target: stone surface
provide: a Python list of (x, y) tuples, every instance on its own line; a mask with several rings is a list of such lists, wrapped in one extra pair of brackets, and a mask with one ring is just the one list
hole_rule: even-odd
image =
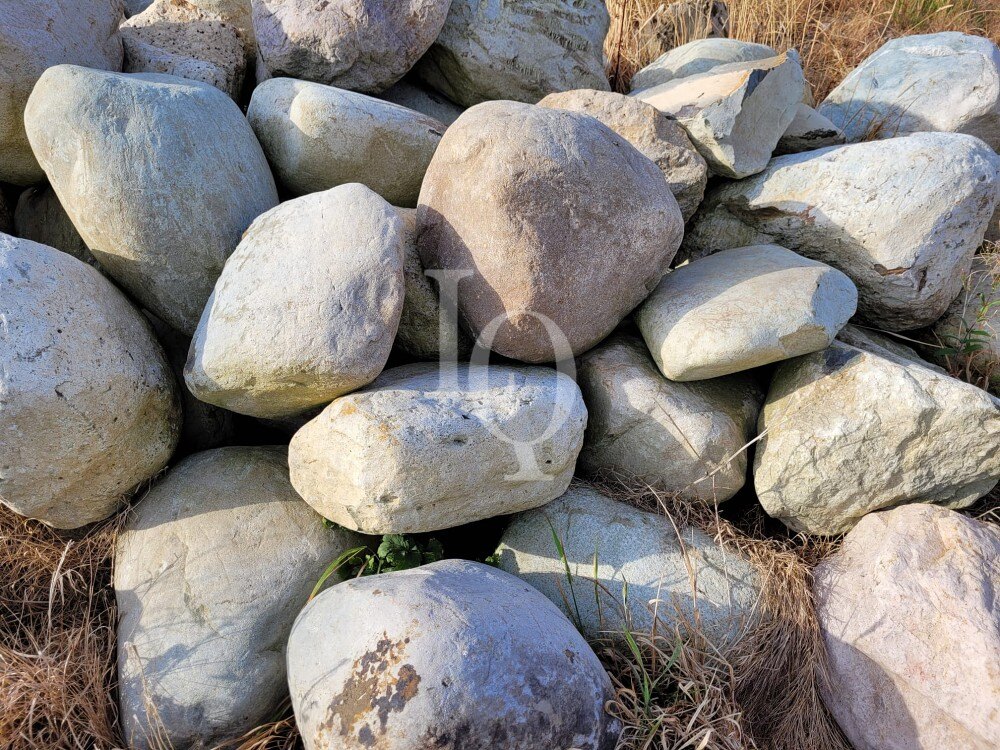
[(681, 212), (659, 168), (621, 137), (588, 115), (511, 102), (491, 102), (471, 108), (448, 129), (429, 167), (421, 191), (418, 213), (420, 254), (425, 267), (466, 274), (458, 284), (457, 301), (463, 324), (476, 336), (487, 332), (484, 343), (499, 354), (530, 362), (543, 362), (584, 352), (605, 337), (654, 288), (672, 260), (684, 231)]
[(370, 93), (380, 93), (404, 76), (429, 48), (444, 26), (451, 0), (331, 0), (317, 3), (313, 0), (252, 0), (254, 28), (263, 65), (271, 76), (297, 78)]
[(361, 94), (319, 84), (277, 77), (263, 83), (254, 92), (247, 116), (268, 157), (282, 186), (295, 196), (315, 192), (356, 181), (366, 185), (394, 205), (415, 207), (424, 174), (445, 129), (445, 125), (417, 112)]
[(344, 750), (367, 747), (401, 750), (420, 747), (460, 747), (464, 750), (496, 750), (500, 748), (574, 748), (578, 750), (613, 750), (621, 725), (605, 713), (604, 705), (612, 696), (612, 684), (593, 651), (555, 606), (528, 585), (506, 573), (478, 563), (450, 559), (416, 569), (350, 580), (328, 589), (305, 608), (295, 624), (288, 644), (289, 684), (296, 720), (307, 750)]
[(30, 93), (43, 72), (51, 66), (68, 63), (94, 68), (120, 70), (123, 58), (122, 43), (118, 28), (122, 18), (122, 6), (119, 0), (1, 0), (0, 5), (0, 182), (28, 185), (42, 181), (45, 175), (32, 151), (24, 128), (24, 111)]
[(416, 67), (417, 74), (428, 84), (462, 106), (470, 107), (489, 100), (510, 100), (534, 103), (549, 93), (585, 88), (609, 90), (604, 70), (603, 44), (609, 28), (609, 16), (604, 0), (520, 0), (516, 3), (483, 3), (478, 0), (453, 0), (446, 22), (434, 44)]
[(173, 76), (111, 73), (66, 65), (48, 69), (32, 93), (24, 116), (33, 148), (65, 210), (102, 267), (144, 306), (182, 333), (192, 334), (224, 263), (254, 218), (278, 203), (276, 189), (263, 152), (237, 105), (216, 88)]
[(155, 734), (146, 705), (155, 707), (165, 738), (173, 747), (204, 748), (239, 735), (270, 719), (286, 692), (285, 643), (294, 620), (326, 566), (361, 540), (347, 530), (326, 528), (321, 518), (297, 497), (288, 480), (286, 449), (279, 447), (233, 447), (204, 452), (185, 459), (154, 486), (138, 506), (121, 535), (116, 549), (114, 586), (119, 609), (118, 652), (121, 716), (128, 747), (139, 750), (161, 746), (148, 736)]
[(760, 245), (727, 250), (695, 260), (670, 272), (639, 309), (634, 317), (660, 371), (674, 381), (703, 380), (742, 371), (813, 352), (827, 347), (857, 310), (857, 289), (845, 274), (825, 264), (804, 257), (776, 245)]
[(824, 701), (856, 750), (910, 750), (914, 748), (960, 748), (988, 750), (1000, 746), (1000, 610), (995, 593), (1000, 585), (1000, 532), (995, 525), (932, 506), (910, 505), (865, 517), (846, 538), (840, 551), (820, 564), (815, 573), (815, 592), (820, 622), (827, 648), (829, 681), (824, 692)]
[(753, 482), (764, 510), (794, 530), (830, 536), (848, 531), (867, 513), (915, 501), (962, 509), (990, 491), (1000, 479), (1000, 401), (980, 389), (869, 339), (853, 336), (850, 344), (839, 342), (824, 350), (784, 363), (777, 368), (758, 425), (758, 433), (767, 433), (757, 446)]
[(756, 421), (764, 394), (751, 378), (743, 375), (688, 383), (673, 382), (661, 376), (642, 341), (632, 336), (615, 336), (581, 357), (577, 378), (588, 410), (588, 425), (577, 471), (593, 475), (601, 471), (635, 476), (691, 501), (712, 503), (728, 500), (744, 485), (747, 477), (747, 453), (741, 448), (755, 436)]
[(163, 468), (177, 443), (181, 418), (176, 387), (163, 353), (145, 321), (113, 285), (91, 267), (66, 254), (33, 242), (0, 234), (0, 363), (0, 476), (0, 502), (19, 513), (59, 528), (76, 528), (107, 517), (119, 508), (128, 492)]
[(367, 388), (334, 401), (319, 416), (296, 433), (291, 443), (289, 459), (293, 484), (301, 496), (321, 514), (340, 525), (370, 534), (413, 533), (442, 529), (540, 506), (561, 494), (569, 484), (583, 440), (587, 414), (578, 386), (566, 375), (542, 368), (456, 364), (450, 367), (426, 363), (388, 369)]
[(722, 65), (736, 63), (758, 61), (777, 56), (778, 52), (769, 46), (727, 38), (707, 38), (693, 41), (671, 49), (637, 72), (631, 80), (631, 91), (635, 92), (663, 84), (676, 79), (702, 74)]
[(617, 93), (592, 90), (578, 90), (549, 95), (539, 102), (539, 106), (579, 112), (592, 116), (624, 138), (655, 163), (663, 173), (680, 207), (685, 221), (691, 218), (703, 198), (707, 179), (707, 163), (695, 148), (683, 127), (648, 104)]
[(415, 77), (411, 76), (401, 80), (385, 91), (380, 94), (380, 98), (391, 103), (419, 112), (438, 121), (447, 126), (451, 124), (465, 111), (464, 107), (459, 106), (443, 95), (421, 84)]
[(850, 141), (890, 138), (915, 132), (936, 131), (965, 133), (979, 137), (996, 150), (1000, 150), (1000, 50), (991, 39), (955, 32), (908, 36), (890, 40), (853, 70), (820, 106), (820, 112), (843, 130)]
[(999, 157), (978, 140), (965, 135), (926, 133), (879, 142), (850, 145), (775, 158), (764, 172), (749, 179), (711, 189), (686, 234), (684, 252), (693, 257), (722, 249), (772, 242), (833, 266), (848, 275), (858, 288), (860, 318), (882, 329), (897, 331), (923, 327), (941, 316), (958, 293), (997, 201)]
[(404, 293), (403, 260), (404, 229), (395, 209), (365, 186), (352, 184), (286, 202), (256, 219), (224, 268), (196, 331), (184, 377), (189, 388), (198, 398), (240, 413), (267, 418), (291, 416), (325, 404), (374, 380), (386, 364), (399, 323)]
[(55, 248), (69, 254), (82, 261), (99, 268), (99, 264), (79, 234), (50, 186), (26, 188), (19, 197), (14, 213), (14, 232), (17, 236)]
[(797, 107), (795, 116), (779, 140), (774, 155), (797, 153), (843, 144), (845, 140), (844, 134), (839, 128), (813, 108), (801, 102)]

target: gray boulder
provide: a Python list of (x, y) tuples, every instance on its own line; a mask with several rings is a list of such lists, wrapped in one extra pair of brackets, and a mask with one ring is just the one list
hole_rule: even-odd
[(795, 116), (779, 140), (775, 150), (775, 155), (780, 155), (804, 152), (842, 144), (846, 141), (843, 131), (815, 109), (801, 102), (796, 109)]
[(26, 188), (19, 197), (13, 214), (14, 232), (17, 236), (58, 249), (99, 269), (100, 265), (80, 236), (50, 185)]
[(778, 52), (770, 46), (722, 37), (695, 40), (671, 49), (634, 74), (631, 80), (631, 91), (635, 92), (663, 84), (676, 79), (702, 74), (722, 65), (763, 60), (777, 56)]
[(419, 83), (414, 75), (401, 80), (379, 95), (379, 97), (389, 102), (421, 113), (440, 122), (446, 126), (451, 125), (466, 109), (456, 104), (443, 95)]

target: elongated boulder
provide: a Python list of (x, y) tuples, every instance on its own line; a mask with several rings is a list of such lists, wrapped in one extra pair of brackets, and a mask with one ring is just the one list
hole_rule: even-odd
[(631, 80), (631, 91), (635, 92), (663, 84), (673, 80), (701, 74), (723, 65), (735, 63), (759, 61), (778, 56), (778, 51), (766, 45), (722, 37), (695, 40), (671, 49), (646, 66), (635, 73)]
[(138, 506), (119, 539), (115, 555), (114, 586), (119, 609), (118, 654), (121, 717), (128, 747), (138, 750), (160, 747), (153, 739), (160, 736), (174, 747), (203, 748), (240, 735), (270, 718), (286, 693), (285, 643), (294, 620), (326, 566), (361, 540), (347, 530), (327, 528), (319, 516), (297, 497), (288, 480), (286, 449), (279, 447), (233, 447), (204, 452), (185, 459), (158, 483)]
[(442, 123), (412, 110), (360, 94), (319, 84), (277, 77), (263, 83), (254, 92), (247, 116), (268, 157), (282, 186), (294, 195), (316, 192), (352, 182), (365, 184), (392, 204), (409, 207), (415, 207), (424, 174), (446, 128)]
[(3, 0), (0, 4), (0, 182), (28, 185), (42, 181), (45, 175), (34, 154), (25, 131), (24, 114), (26, 104), (34, 86), (46, 69), (59, 64), (68, 63), (99, 69), (121, 70), (123, 51), (119, 28), (122, 18), (122, 5), (116, 0)]
[(50, 186), (26, 188), (19, 196), (13, 217), (15, 234), (19, 237), (52, 247), (67, 253), (84, 262), (99, 268), (99, 263), (90, 251), (74, 226), (55, 193)]
[(109, 281), (92, 268), (67, 254), (33, 242), (0, 234), (0, 362), (0, 435), (0, 502), (19, 513), (58, 528), (76, 528), (107, 517), (117, 510), (129, 492), (165, 466), (177, 444), (181, 418), (176, 385), (163, 354), (144, 319)]
[(446, 126), (451, 125), (466, 109), (453, 102), (442, 94), (421, 84), (415, 76), (407, 76), (380, 94), (380, 98), (391, 103), (419, 112), (440, 122)]
[(457, 307), (468, 330), (477, 337), (486, 332), (484, 345), (506, 356), (529, 362), (551, 361), (586, 351), (606, 336), (653, 289), (669, 266), (684, 233), (681, 211), (658, 167), (620, 136), (588, 115), (510, 102), (491, 102), (471, 108), (448, 129), (429, 167), (421, 191), (418, 210), (420, 255), (425, 267), (441, 269), (464, 276), (457, 287)]
[(845, 142), (845, 134), (836, 125), (813, 108), (801, 102), (797, 107), (795, 116), (779, 140), (775, 150), (775, 155), (781, 155), (793, 153), (799, 153), (842, 144)]
[(555, 606), (533, 588), (506, 573), (478, 563), (450, 559), (415, 569), (350, 580), (328, 589), (306, 607), (296, 622), (288, 644), (289, 684), (295, 716), (306, 750), (349, 750), (366, 747), (403, 750), (420, 747), (460, 747), (464, 750), (496, 750), (500, 748), (575, 748), (579, 750), (613, 750), (622, 725), (604, 711), (613, 693), (611, 682), (592, 649)]
[(569, 484), (582, 443), (587, 414), (578, 386), (568, 376), (550, 369), (458, 364), (442, 366), (426, 363), (389, 369), (369, 387), (338, 399), (292, 437), (289, 458), (292, 481), (299, 494), (322, 515), (343, 526), (371, 534), (412, 533), (442, 529), (540, 506), (561, 494)]
[(859, 317), (877, 327), (898, 332), (928, 325), (941, 316), (959, 292), (998, 198), (1000, 158), (979, 140), (958, 134), (923, 133), (881, 142), (858, 144), (778, 157), (760, 175), (710, 191), (685, 236), (685, 254), (695, 257), (722, 249), (772, 242), (837, 268), (853, 280), (859, 291)]
[(828, 654), (828, 680), (823, 694), (826, 705), (856, 750), (900, 750), (944, 748), (993, 749), (1000, 744), (1000, 612), (995, 596), (1000, 584), (1000, 532), (994, 524), (974, 520), (952, 511), (927, 505), (909, 505), (867, 516), (848, 534), (840, 550), (817, 567), (814, 586), (818, 614)]
[(416, 67), (417, 74), (429, 85), (459, 104), (468, 107), (490, 100), (510, 100), (535, 103), (549, 93), (577, 89), (610, 89), (604, 70), (603, 46), (610, 22), (605, 0), (520, 0), (516, 3), (483, 3), (478, 0), (452, 0), (447, 19), (434, 44)]

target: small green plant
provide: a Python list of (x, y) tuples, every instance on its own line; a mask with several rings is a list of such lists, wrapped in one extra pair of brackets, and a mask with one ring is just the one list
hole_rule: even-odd
[[(444, 548), (436, 538), (422, 542), (401, 534), (383, 535), (380, 545), (373, 553), (369, 547), (361, 546), (347, 550), (328, 565), (314, 587), (309, 597), (310, 602), (319, 593), (324, 585), (335, 573), (342, 572), (345, 577), (355, 577), (406, 570), (435, 562), (444, 558)], [(328, 528), (338, 528), (334, 522), (325, 522)]]

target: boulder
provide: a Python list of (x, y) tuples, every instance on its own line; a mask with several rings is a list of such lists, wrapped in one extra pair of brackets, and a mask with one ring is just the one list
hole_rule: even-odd
[(364, 184), (393, 204), (409, 207), (416, 206), (422, 179), (445, 130), (445, 125), (415, 111), (361, 94), (320, 84), (275, 77), (255, 89), (247, 114), (248, 119), (263, 147), (281, 185), (294, 196), (312, 193), (353, 182)]
[(705, 73), (722, 65), (759, 61), (777, 56), (778, 52), (769, 46), (724, 37), (700, 39), (678, 46), (668, 51), (634, 74), (631, 80), (631, 91), (635, 92), (663, 84), (678, 79)]
[(469, 107), (489, 100), (510, 100), (535, 103), (549, 93), (577, 89), (610, 89), (604, 70), (603, 46), (610, 22), (604, 0), (520, 0), (516, 3), (483, 3), (478, 0), (453, 0), (447, 19), (434, 44), (416, 67), (417, 74), (429, 85), (462, 106)]
[(561, 495), (570, 482), (583, 440), (587, 414), (578, 386), (568, 376), (546, 368), (454, 364), (450, 366), (422, 363), (386, 370), (371, 386), (336, 400), (292, 437), (289, 460), (292, 482), (299, 494), (322, 515), (342, 526), (372, 534), (413, 533), (438, 530), (537, 507)]
[(837, 86), (820, 106), (819, 111), (844, 131), (848, 140), (854, 142), (879, 138), (891, 138), (916, 132), (935, 131), (964, 133), (981, 138), (995, 150), (1000, 150), (1000, 48), (989, 38), (953, 32), (906, 36), (891, 40), (866, 59)]
[(365, 186), (352, 184), (286, 202), (255, 219), (223, 271), (195, 333), (184, 377), (189, 389), (200, 399), (242, 414), (267, 418), (291, 416), (325, 404), (374, 380), (385, 366), (399, 324), (404, 292), (403, 261), (404, 229), (395, 209)]
[(813, 108), (801, 102), (797, 107), (795, 116), (779, 140), (774, 155), (780, 155), (803, 152), (843, 144), (845, 140), (844, 133), (835, 125)]
[(683, 127), (648, 104), (618, 93), (590, 90), (579, 90), (549, 95), (539, 102), (539, 106), (579, 112), (592, 116), (624, 138), (659, 167), (680, 207), (685, 221), (691, 218), (703, 198), (707, 179), (707, 164), (695, 148)]
[(84, 262), (99, 268), (100, 265), (78, 233), (55, 193), (50, 186), (26, 188), (19, 196), (13, 218), (15, 234), (20, 237), (61, 250)]
[(899, 332), (928, 325), (940, 317), (958, 294), (997, 201), (1000, 158), (979, 140), (958, 134), (923, 133), (881, 142), (850, 145), (775, 158), (762, 174), (711, 190), (685, 236), (685, 254), (695, 257), (721, 249), (773, 242), (837, 268), (850, 277), (858, 288), (860, 319), (880, 328)]
[(530, 586), (502, 571), (474, 562), (447, 560), (415, 569), (350, 580), (326, 590), (300, 613), (288, 643), (289, 686), (296, 719), (306, 750), (345, 750), (365, 747), (398, 750), (425, 747), (495, 750), (501, 748), (573, 748), (577, 750), (613, 750), (622, 725), (606, 713), (605, 705), (613, 695), (611, 681), (591, 648), (553, 604)]
[(491, 102), (471, 108), (447, 130), (429, 167), (421, 191), (418, 211), (420, 256), (426, 268), (439, 268), (464, 276), (458, 284), (457, 303), (463, 322), (476, 337), (486, 332), (484, 345), (503, 355), (529, 362), (551, 361), (586, 351), (606, 336), (653, 289), (669, 266), (683, 234), (682, 214), (660, 170), (628, 142), (595, 119), (582, 114), (511, 102)]
[(343, 529), (326, 528), (321, 518), (297, 497), (288, 480), (286, 450), (281, 447), (233, 447), (204, 452), (185, 459), (152, 488), (130, 518), (119, 539), (115, 554), (114, 587), (119, 610), (118, 651), (121, 719), (128, 748), (150, 750), (168, 741), (170, 747), (207, 748), (248, 731), (271, 718), (286, 694), (285, 644), (294, 619), (327, 566), (345, 551), (361, 543), (357, 536)]
[(438, 121), (446, 126), (451, 125), (466, 109), (456, 104), (443, 95), (425, 86), (421, 85), (415, 77), (408, 77), (401, 80), (380, 94), (380, 98), (391, 103), (419, 112)]
[(164, 468), (178, 440), (181, 418), (176, 385), (162, 351), (144, 319), (112, 284), (91, 267), (60, 251), (26, 240), (0, 235), (0, 318), (3, 322), (0, 352), (0, 433), (7, 437), (0, 442), (0, 502), (20, 514), (59, 528), (76, 528), (105, 518), (115, 512), (132, 489)]
[(179, 331), (192, 334), (223, 265), (254, 218), (278, 203), (276, 189), (261, 147), (236, 104), (216, 88), (203, 83), (157, 74), (118, 74), (66, 65), (48, 69), (34, 89), (25, 113), (28, 137), (64, 209), (103, 268), (142, 304)]
[(99, 69), (121, 70), (123, 55), (119, 26), (122, 19), (122, 4), (116, 0), (5, 0), (0, 6), (0, 181), (24, 186), (43, 181), (45, 175), (34, 154), (25, 132), (24, 114), (29, 95), (41, 75), (52, 66), (68, 63)]
[(204, 13), (233, 27), (237, 30), (244, 48), (247, 61), (247, 73), (251, 75), (257, 55), (256, 37), (253, 25), (251, 0), (186, 0), (189, 4), (194, 6)]
[(270, 76), (302, 79), (368, 93), (380, 93), (404, 76), (429, 48), (445, 24), (451, 0), (294, 0), (252, 0), (253, 22), (262, 64)]
[(900, 750), (948, 748), (990, 750), (1000, 745), (1000, 614), (995, 595), (1000, 585), (1000, 530), (992, 523), (977, 521), (946, 509), (924, 505), (908, 505), (867, 516), (847, 536), (840, 550), (820, 564), (814, 575), (814, 591), (828, 658), (824, 702), (856, 750)]
[(636, 313), (635, 319), (659, 369), (667, 378), (677, 381), (704, 380), (766, 365), (826, 348), (856, 312), (858, 295), (855, 286), (845, 274), (821, 262), (806, 258), (776, 245), (760, 245), (727, 250), (692, 261), (669, 273)]
[(588, 410), (587, 430), (578, 463), (579, 470), (590, 475), (606, 472), (634, 476), (693, 502), (718, 503), (731, 498), (744, 485), (747, 475), (747, 454), (743, 447), (753, 438), (763, 394), (751, 377), (741, 375), (687, 383), (668, 381), (658, 371), (642, 341), (629, 335), (611, 338), (581, 357), (577, 379)]

